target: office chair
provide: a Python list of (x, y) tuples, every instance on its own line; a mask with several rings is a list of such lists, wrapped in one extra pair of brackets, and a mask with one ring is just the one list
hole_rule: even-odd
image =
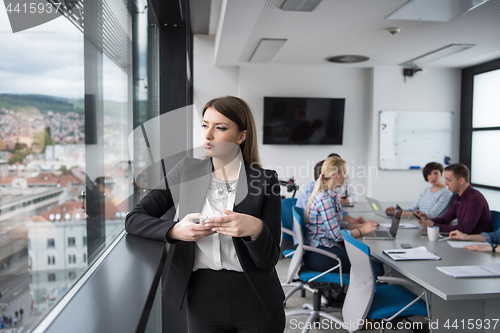
[(295, 198), (286, 198), (281, 201), (281, 218), (282, 228), (281, 226), (282, 236), (281, 247), (282, 253), (285, 258), (292, 256), (296, 247), (293, 243), (294, 236), (296, 239), (296, 234), (293, 230), (293, 218), (292, 207), (296, 205), (297, 199)]
[(492, 225), (493, 231), (500, 229), (500, 213), (499, 211), (491, 210), (492, 221)]
[[(430, 320), (430, 315), (426, 290), (411, 281), (401, 278), (382, 276), (375, 279), (371, 264), (370, 248), (365, 244), (360, 241), (355, 239), (343, 230), (342, 232), (347, 252), (351, 263), (350, 282), (342, 311), (345, 328), (350, 332), (354, 332), (362, 328), (366, 318), (373, 319), (379, 319), (388, 322), (398, 317), (419, 316), (424, 316), (426, 320)], [(422, 290), (421, 296), (416, 296), (402, 285), (417, 287)], [(376, 281), (391, 283), (391, 284), (377, 286)], [(384, 328), (381, 324), (381, 332)], [(421, 300), (425, 297), (425, 301)]]
[[(334, 321), (342, 325), (343, 321), (327, 312), (340, 312), (341, 308), (329, 308), (321, 309), (321, 297), (324, 289), (331, 289), (333, 283), (342, 286), (349, 284), (349, 274), (343, 274), (340, 260), (336, 255), (324, 250), (304, 245), (305, 226), (304, 223), (304, 209), (297, 207), (293, 207), (293, 220), (298, 241), (297, 248), (293, 255), (289, 268), (287, 279), (293, 279), (298, 272), (299, 280), (304, 284), (303, 288), (309, 290), (313, 293), (313, 304), (304, 304), (303, 309), (286, 312), (286, 316), (303, 315), (310, 315), (304, 326), (303, 333), (308, 332), (313, 322), (321, 317)], [(320, 272), (307, 269), (302, 264), (303, 255), (305, 251), (313, 251), (335, 259), (338, 263), (333, 267), (324, 272)], [(338, 268), (339, 273), (331, 273)]]
[[(298, 237), (293, 230), (293, 216), (292, 209), (295, 205), (297, 200), (296, 198), (286, 198), (281, 201), (281, 219), (282, 225), (281, 229), (282, 233), (282, 240), (281, 244), (282, 248), (282, 253), (285, 258), (291, 258), (295, 251), (297, 246), (293, 245), (293, 239)], [(286, 282), (281, 284), (283, 288), (284, 287), (293, 287), (285, 295), (284, 306), (286, 306), (286, 301), (297, 291), (301, 290), (301, 296), (305, 298), (305, 291), (308, 290), (313, 293), (313, 290), (307, 286), (301, 281), (294, 278), (294, 275), (289, 275)], [(284, 243), (292, 244), (292, 247), (288, 248)], [(283, 250), (284, 246), (286, 248)], [(290, 265), (289, 268), (290, 271)]]

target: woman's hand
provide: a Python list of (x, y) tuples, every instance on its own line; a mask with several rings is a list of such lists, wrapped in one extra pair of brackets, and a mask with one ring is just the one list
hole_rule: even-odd
[(387, 215), (391, 215), (391, 216), (395, 214), (395, 207), (391, 206), (392, 207), (387, 207), (386, 210), (385, 209)]
[(473, 245), (464, 246), (464, 248), (470, 251), (476, 251), (491, 252), (492, 250), (492, 246), (490, 245), (473, 244)]
[(211, 226), (206, 223), (207, 219), (202, 220), (199, 224), (193, 223), (193, 219), (198, 219), (203, 215), (199, 213), (193, 213), (185, 216), (182, 220), (177, 223), (168, 231), (167, 236), (168, 238), (177, 240), (186, 241), (196, 241), (200, 239), (214, 234), (216, 232), (211, 230)]
[(364, 235), (370, 233), (370, 232), (379, 228), (379, 223), (373, 220), (369, 220), (364, 223), (358, 228), (360, 231), (362, 235)]
[(357, 217), (359, 218), (355, 218), (353, 223), (356, 223), (361, 224), (366, 222), (366, 220), (362, 217)]
[(403, 216), (409, 217), (413, 217), (413, 213), (414, 214), (416, 213), (412, 211), (407, 211), (403, 210), (402, 215)]
[(232, 237), (250, 237), (254, 241), (260, 234), (263, 227), (263, 222), (257, 218), (250, 215), (233, 212), (234, 211), (224, 210), (226, 216), (214, 217), (209, 219), (208, 225), (213, 229), (210, 230)]

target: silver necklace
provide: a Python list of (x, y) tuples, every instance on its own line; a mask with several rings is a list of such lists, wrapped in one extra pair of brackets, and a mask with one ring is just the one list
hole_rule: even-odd
[(208, 200), (211, 206), (216, 213), (223, 216), (223, 210), (226, 209), (227, 204), (228, 200), (230, 194), (235, 192), (237, 183), (237, 179), (229, 181), (225, 181), (217, 179), (212, 175), (209, 187), (209, 191)]

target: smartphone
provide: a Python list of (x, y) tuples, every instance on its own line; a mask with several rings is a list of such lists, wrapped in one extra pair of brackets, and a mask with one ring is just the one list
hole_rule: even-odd
[(192, 220), (193, 223), (198, 224), (200, 223), (200, 218), (196, 218)]
[(419, 220), (421, 220), (421, 219), (418, 215), (414, 213), (413, 216)]
[(401, 247), (405, 249), (413, 248), (412, 247), (410, 244), (406, 243), (401, 243)]

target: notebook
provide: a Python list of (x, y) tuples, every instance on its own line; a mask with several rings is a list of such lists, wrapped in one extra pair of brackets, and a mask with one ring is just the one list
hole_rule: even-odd
[(400, 220), (402, 212), (402, 208), (397, 205), (395, 214), (392, 219), (392, 222), (391, 227), (388, 231), (386, 230), (375, 230), (372, 232), (367, 234), (362, 238), (365, 240), (394, 240), (397, 234), (397, 232), (399, 228)]
[(420, 247), (409, 249), (402, 249), (384, 250), (383, 253), (387, 255), (392, 259), (397, 261), (402, 260), (440, 260), (441, 258), (433, 253), (427, 250), (426, 246), (420, 246)]
[(486, 277), (500, 277), (500, 263), (490, 263), (480, 266), (457, 266), (439, 267), (435, 267), (440, 271), (454, 278), (463, 278)]
[(487, 242), (474, 242), (462, 241), (448, 240), (447, 243), (453, 248), (463, 248), (464, 246), (475, 245), (473, 244), (485, 245), (489, 245), (489, 243)]

